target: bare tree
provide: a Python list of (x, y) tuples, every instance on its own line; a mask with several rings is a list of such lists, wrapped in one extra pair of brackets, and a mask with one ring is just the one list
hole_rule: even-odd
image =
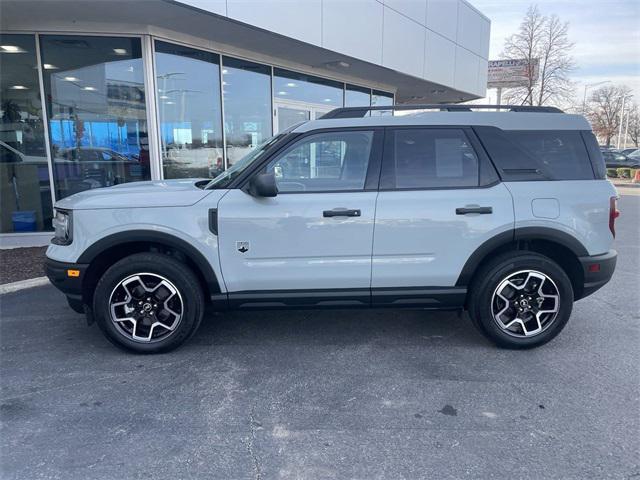
[(640, 110), (637, 104), (633, 104), (629, 112), (629, 118), (628, 131), (629, 137), (633, 143), (636, 148), (640, 146)]
[(565, 103), (570, 101), (574, 91), (573, 84), (569, 78), (569, 74), (576, 67), (570, 53), (573, 45), (568, 36), (568, 23), (560, 20), (556, 15), (546, 16), (542, 15), (536, 5), (531, 5), (528, 10), (520, 26), (519, 31), (506, 39), (503, 56), (508, 59), (526, 59), (529, 65), (526, 85), (507, 90), (505, 96), (506, 102), (527, 105), (541, 105)]
[(628, 86), (608, 85), (599, 88), (592, 92), (589, 102), (587, 116), (591, 122), (593, 130), (600, 140), (609, 148), (612, 139), (618, 132), (620, 125), (621, 118), (620, 117), (624, 99), (631, 92)]

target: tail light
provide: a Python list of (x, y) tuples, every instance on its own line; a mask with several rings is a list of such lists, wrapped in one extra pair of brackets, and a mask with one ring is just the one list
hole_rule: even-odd
[(620, 212), (617, 208), (617, 197), (610, 197), (609, 224), (609, 228), (613, 236), (615, 237), (615, 220), (620, 216)]

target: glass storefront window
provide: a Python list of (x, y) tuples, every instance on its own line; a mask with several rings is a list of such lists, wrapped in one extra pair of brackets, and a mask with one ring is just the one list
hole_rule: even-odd
[(345, 107), (350, 107), (371, 106), (371, 90), (367, 88), (351, 85), (346, 85), (345, 96)]
[(343, 105), (343, 83), (276, 68), (274, 71), (274, 98), (276, 102), (298, 102), (310, 105), (315, 105), (325, 109), (338, 108)]
[[(381, 91), (373, 90), (371, 98), (371, 106), (393, 106), (393, 94)], [(393, 111), (389, 110), (380, 110), (376, 111), (372, 111), (371, 114), (372, 116), (381, 115), (393, 115)]]
[(50, 184), (38, 74), (35, 39), (34, 35), (19, 35), (1, 34), (0, 42), (3, 46), (0, 56), (0, 206), (0, 233), (6, 233), (51, 230), (52, 206)]
[(393, 106), (393, 94), (381, 91), (373, 90), (371, 100), (371, 106)]
[(40, 36), (43, 72), (51, 142), (56, 198), (61, 198), (83, 190), (150, 178), (150, 165), (143, 65), (141, 54), (141, 42), (138, 38), (57, 35)]
[(271, 94), (271, 67), (228, 57), (223, 57), (222, 62), (224, 121), (226, 144), (226, 156), (229, 167), (272, 135)]
[(178, 45), (156, 41), (155, 46), (156, 81), (164, 178), (215, 177), (224, 170), (220, 91), (219, 55)]
[(281, 131), (301, 121), (319, 118), (326, 113), (343, 105), (343, 83), (277, 68), (274, 71), (274, 105), (277, 122), (278, 131)]

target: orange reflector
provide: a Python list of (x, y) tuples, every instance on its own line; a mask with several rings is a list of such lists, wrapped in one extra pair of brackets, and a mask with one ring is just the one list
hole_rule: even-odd
[(67, 272), (68, 277), (79, 277), (80, 275), (80, 271), (78, 270), (68, 269)]

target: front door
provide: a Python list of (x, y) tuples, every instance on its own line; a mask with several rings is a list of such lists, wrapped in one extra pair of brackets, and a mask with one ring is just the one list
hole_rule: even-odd
[[(280, 193), (274, 198), (256, 198), (236, 188), (222, 198), (218, 206), (219, 251), (223, 277), (232, 300), (237, 292), (255, 300), (255, 292), (263, 292), (263, 306), (274, 303), (277, 292), (296, 290), (300, 293), (300, 304), (306, 303), (309, 296), (317, 298), (316, 304), (328, 303), (335, 304), (368, 303), (370, 295), (371, 263), (374, 217), (379, 169), (381, 132), (373, 130), (347, 130), (310, 134), (297, 140), (268, 162), (260, 172), (274, 172)], [(339, 292), (324, 298), (322, 293)]]

